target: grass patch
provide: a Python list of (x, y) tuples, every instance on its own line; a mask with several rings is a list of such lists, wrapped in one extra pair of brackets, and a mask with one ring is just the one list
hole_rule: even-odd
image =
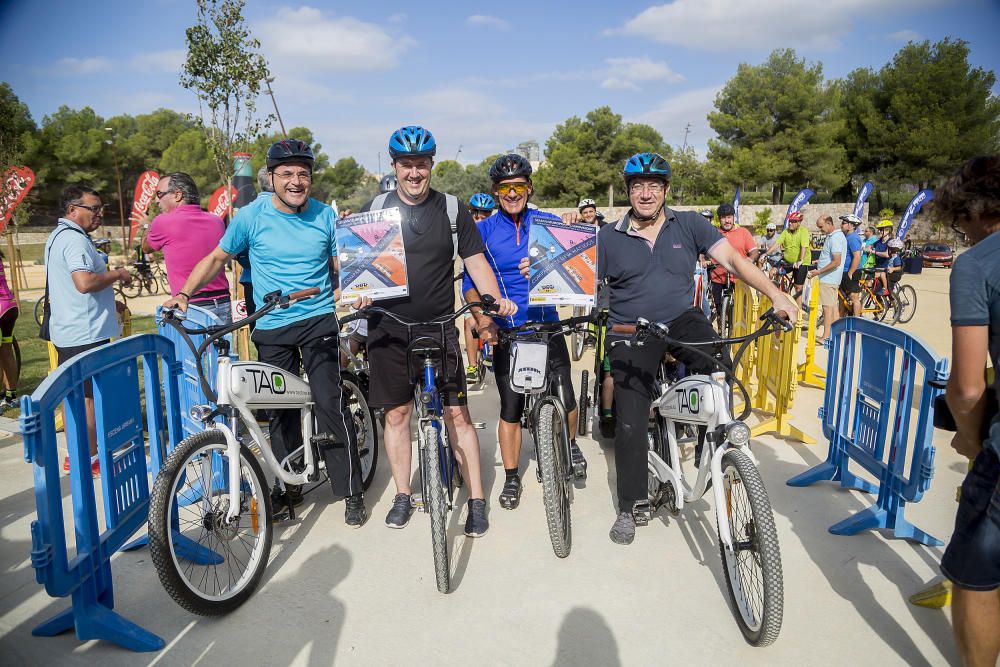
[[(15, 326), (15, 334), (21, 353), (21, 371), (17, 389), (18, 396), (32, 393), (49, 373), (48, 343), (38, 338), (38, 327), (34, 320), (31, 312), (26, 311), (21, 313)], [(132, 316), (132, 334), (145, 333), (155, 333), (156, 327), (154, 316)], [(18, 408), (4, 412), (4, 417), (16, 418), (20, 413)]]

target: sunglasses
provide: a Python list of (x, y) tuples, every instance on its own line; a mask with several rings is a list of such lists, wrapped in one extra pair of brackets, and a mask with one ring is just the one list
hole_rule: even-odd
[(507, 184), (501, 184), (496, 186), (496, 191), (498, 195), (503, 196), (509, 193), (512, 193), (517, 196), (521, 196), (527, 193), (530, 187), (530, 185), (526, 183), (511, 183)]

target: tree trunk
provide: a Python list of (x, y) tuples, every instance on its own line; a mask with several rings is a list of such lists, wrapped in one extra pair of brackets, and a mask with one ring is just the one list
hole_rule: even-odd
[(780, 188), (778, 184), (774, 184), (776, 185), (772, 185), (772, 204), (775, 205), (779, 204), (781, 199)]

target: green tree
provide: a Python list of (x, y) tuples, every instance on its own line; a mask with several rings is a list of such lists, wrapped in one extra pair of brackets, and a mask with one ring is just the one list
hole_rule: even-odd
[(671, 150), (657, 131), (648, 125), (624, 123), (621, 116), (612, 112), (610, 107), (604, 106), (589, 112), (583, 120), (575, 116), (558, 125), (546, 145), (546, 161), (539, 169), (534, 181), (540, 205), (557, 206), (573, 206), (583, 197), (602, 198), (612, 185), (615, 190), (615, 202), (624, 203), (628, 200), (622, 188), (621, 170), (624, 163), (631, 155), (644, 151), (656, 151), (670, 159)]
[(719, 139), (709, 141), (710, 158), (724, 166), (726, 180), (736, 183), (773, 183), (772, 202), (780, 203), (786, 185), (797, 187), (807, 185), (829, 188), (841, 185), (846, 179), (847, 172), (844, 148), (837, 142), (844, 123), (835, 112), (838, 104), (838, 88), (824, 83), (821, 63), (809, 66), (790, 49), (775, 50), (763, 65), (740, 64), (736, 73), (715, 99), (716, 110), (708, 115), (709, 122)]
[[(26, 143), (37, 128), (26, 105), (20, 101), (9, 84), (5, 82), (0, 82), (0, 199), (7, 199), (6, 180), (2, 178), (11, 167), (24, 165)], [(23, 201), (19, 208), (27, 211), (27, 203)], [(23, 213), (17, 217), (19, 221), (24, 218)]]
[(195, 93), (199, 102), (201, 124), (209, 150), (221, 179), (227, 184), (231, 184), (234, 153), (246, 150), (250, 144), (270, 122), (271, 115), (262, 119), (256, 115), (256, 103), (263, 81), (269, 74), (266, 61), (259, 51), (261, 42), (252, 36), (242, 14), (244, 0), (198, 0), (198, 22), (185, 31), (188, 51), (180, 79), (181, 85)]
[(994, 72), (972, 67), (968, 60), (969, 48), (965, 41), (946, 39), (933, 45), (928, 41), (907, 44), (877, 73), (869, 68), (852, 71), (843, 83), (844, 140), (853, 173), (860, 176), (873, 177), (881, 184), (913, 183), (921, 187), (947, 176), (962, 162), (978, 154), (997, 151), (1000, 134), (1000, 100), (991, 93), (996, 81)]
[[(197, 128), (191, 128), (180, 134), (163, 153), (155, 167), (162, 174), (174, 172), (185, 172), (192, 176), (200, 191), (202, 203), (206, 205), (211, 195), (220, 185), (219, 175), (215, 161), (209, 150), (202, 131)], [(128, 182), (135, 184), (133, 180)]]
[(670, 201), (681, 204), (717, 203), (725, 194), (723, 184), (715, 167), (707, 162), (699, 160), (692, 147), (674, 149), (670, 161), (672, 175)]
[(326, 167), (322, 172), (319, 177), (314, 179), (313, 189), (315, 197), (320, 198), (317, 193), (322, 192), (323, 196), (322, 201), (329, 201), (333, 199), (340, 200), (348, 198), (360, 187), (365, 176), (365, 169), (352, 157), (344, 157), (337, 161), (334, 165)]

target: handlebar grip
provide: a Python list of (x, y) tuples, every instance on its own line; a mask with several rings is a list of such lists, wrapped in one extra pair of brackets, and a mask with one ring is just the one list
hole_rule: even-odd
[(293, 292), (288, 295), (289, 300), (298, 300), (312, 297), (317, 295), (320, 293), (320, 289), (316, 287), (313, 287)]
[(338, 318), (339, 323), (343, 328), (343, 325), (347, 324), (362, 318), (362, 317), (367, 316), (363, 309), (349, 314), (343, 317)]
[(786, 332), (793, 330), (794, 326), (792, 322), (785, 318), (780, 316), (775, 312), (773, 306), (762, 314), (759, 319), (762, 321), (768, 321), (777, 325)]
[(636, 333), (637, 329), (636, 325), (632, 324), (614, 324), (609, 327), (611, 331), (615, 333), (628, 334), (632, 334)]
[(492, 295), (488, 294), (482, 294), (480, 297), (480, 302), (484, 311), (487, 312), (496, 312), (498, 305), (497, 301)]

